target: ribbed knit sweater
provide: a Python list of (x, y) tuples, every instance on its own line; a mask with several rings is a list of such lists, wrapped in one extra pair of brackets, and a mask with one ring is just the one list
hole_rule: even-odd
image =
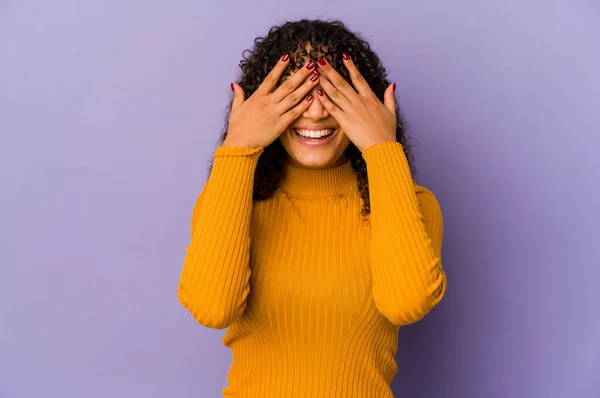
[(446, 288), (446, 277), (441, 265), (441, 251), (443, 224), (441, 210), (433, 193), (414, 182), (401, 144), (396, 141), (371, 145), (361, 153), (367, 165), (371, 213), (366, 220), (359, 217), (361, 204), (356, 175), (349, 160), (339, 166), (313, 170), (285, 163), (285, 178), (269, 199), (253, 202), (252, 195), (255, 168), (263, 148), (224, 146), (216, 148), (211, 172), (195, 204), (191, 224), (191, 239), (184, 262), (178, 290), (179, 300), (201, 325), (213, 328), (228, 328), (221, 343), (231, 349), (233, 359), (228, 375), (228, 384), (222, 391), (224, 397), (278, 398), (287, 397), (393, 397), (390, 386), (398, 368), (395, 361), (399, 327), (420, 320), (442, 299)]

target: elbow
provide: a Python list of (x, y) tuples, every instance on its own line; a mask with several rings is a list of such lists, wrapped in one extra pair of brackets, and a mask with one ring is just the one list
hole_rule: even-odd
[(442, 299), (445, 293), (447, 283), (445, 275), (442, 271), (439, 279), (425, 291), (418, 295), (416, 299), (410, 300), (404, 300), (402, 303), (394, 305), (379, 303), (375, 301), (376, 306), (379, 311), (388, 321), (397, 326), (403, 326), (417, 322), (425, 317)]
[(381, 314), (391, 323), (397, 326), (403, 326), (417, 322), (426, 316), (433, 306), (429, 300), (424, 299), (422, 300), (417, 300), (392, 307), (385, 307), (376, 303), (376, 306)]
[(203, 326), (214, 329), (224, 329), (228, 327), (232, 324), (236, 317), (217, 311), (205, 311), (200, 308), (184, 303), (182, 303), (185, 308), (189, 311), (197, 322)]
[(178, 298), (181, 305), (186, 308), (198, 323), (206, 327), (216, 329), (223, 329), (228, 327), (240, 316), (243, 311), (245, 306), (245, 301), (241, 307), (235, 307), (213, 303), (207, 303), (192, 299), (185, 294), (185, 290), (180, 284), (178, 294)]

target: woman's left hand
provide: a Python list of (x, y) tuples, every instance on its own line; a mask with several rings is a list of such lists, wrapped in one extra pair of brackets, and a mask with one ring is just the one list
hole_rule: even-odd
[(361, 152), (374, 144), (386, 142), (397, 142), (396, 135), (396, 118), (394, 92), (394, 85), (389, 85), (384, 94), (384, 104), (379, 100), (358, 70), (351, 59), (342, 61), (348, 70), (352, 81), (358, 92), (328, 63), (323, 66), (324, 59), (320, 57), (318, 65), (319, 72), (321, 72), (320, 85), (323, 89), (318, 92), (319, 99), (330, 114), (339, 122), (340, 126), (348, 137)]

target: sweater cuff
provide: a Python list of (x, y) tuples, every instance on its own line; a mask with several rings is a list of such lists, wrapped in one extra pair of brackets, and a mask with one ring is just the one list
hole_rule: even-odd
[[(386, 179), (389, 173), (400, 174), (402, 179), (408, 179), (414, 184), (416, 184), (412, 177), (409, 164), (405, 154), (402, 144), (398, 142), (385, 142), (374, 144), (370, 146), (361, 153), (367, 165), (367, 172), (370, 165), (372, 174), (384, 174)], [(393, 171), (388, 170), (393, 168)]]
[(402, 195), (412, 204), (412, 209), (418, 209), (418, 202), (415, 193), (418, 186), (412, 176), (409, 164), (404, 152), (403, 147), (399, 142), (384, 142), (372, 145), (362, 152), (363, 158), (367, 166), (367, 170), (372, 201), (371, 205), (373, 206), (375, 202), (379, 202), (380, 198), (388, 195), (392, 192)]
[(213, 156), (216, 157), (239, 156), (247, 156), (257, 154), (261, 155), (264, 151), (264, 148), (262, 146), (254, 147), (230, 146), (220, 146), (215, 149)]
[(377, 160), (385, 159), (387, 154), (392, 151), (396, 156), (399, 150), (403, 155), (403, 148), (401, 143), (397, 142), (393, 142), (385, 142), (374, 144), (362, 151), (362, 155), (366, 162), (370, 161), (373, 157)]

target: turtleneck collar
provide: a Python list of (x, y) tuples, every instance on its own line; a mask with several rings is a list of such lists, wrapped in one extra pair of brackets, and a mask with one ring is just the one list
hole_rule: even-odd
[(286, 159), (284, 162), (284, 170), (285, 176), (279, 184), (279, 188), (286, 193), (292, 196), (301, 197), (319, 197), (334, 196), (346, 193), (357, 189), (356, 173), (351, 165), (350, 159), (347, 159), (343, 164), (336, 166), (325, 168), (317, 169), (301, 167), (292, 165)]

